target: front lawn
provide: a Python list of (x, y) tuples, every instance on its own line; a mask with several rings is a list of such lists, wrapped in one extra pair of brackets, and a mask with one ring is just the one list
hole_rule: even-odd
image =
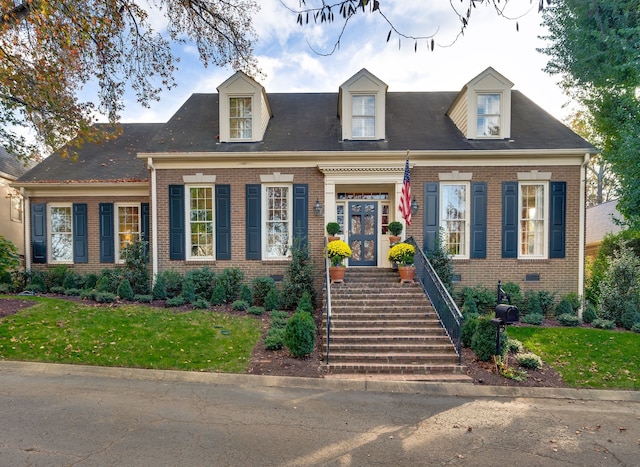
[(509, 337), (520, 340), (527, 349), (535, 353), (559, 372), (568, 386), (578, 388), (620, 389), (640, 390), (640, 334), (627, 331), (615, 331), (587, 328), (553, 327), (534, 327), (514, 326), (507, 329)]
[(35, 305), (0, 320), (0, 359), (13, 360), (161, 369), (242, 373), (249, 367), (252, 350), (260, 338), (262, 325), (258, 319), (248, 316), (239, 317), (220, 312), (199, 310), (184, 312), (138, 305), (100, 306), (94, 307), (62, 299), (42, 298), (24, 298), (36, 301)]

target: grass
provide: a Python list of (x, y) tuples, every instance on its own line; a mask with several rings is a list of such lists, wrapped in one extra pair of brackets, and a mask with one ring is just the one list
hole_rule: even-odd
[(196, 310), (184, 313), (138, 305), (107, 306), (92, 307), (63, 299), (41, 298), (24, 298), (38, 302), (33, 306), (0, 320), (0, 359), (126, 367), (238, 373), (246, 372), (250, 361), (252, 350), (261, 337), (261, 322), (253, 317), (239, 317), (213, 311)]
[(568, 328), (510, 327), (507, 332), (510, 337), (520, 340), (527, 349), (537, 354), (546, 362), (551, 365), (562, 375), (563, 379), (570, 387), (579, 388), (616, 389), (640, 390), (640, 334), (627, 331), (615, 331), (587, 328)]

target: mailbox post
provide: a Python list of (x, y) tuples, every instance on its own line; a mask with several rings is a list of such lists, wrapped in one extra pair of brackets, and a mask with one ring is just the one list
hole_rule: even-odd
[[(495, 309), (495, 318), (490, 322), (496, 326), (496, 350), (495, 355), (500, 355), (500, 336), (505, 330), (506, 325), (513, 324), (519, 322), (519, 310), (516, 306), (512, 305), (510, 295), (506, 294), (502, 288), (500, 279), (497, 288), (497, 303)], [(508, 303), (501, 303), (506, 299)]]

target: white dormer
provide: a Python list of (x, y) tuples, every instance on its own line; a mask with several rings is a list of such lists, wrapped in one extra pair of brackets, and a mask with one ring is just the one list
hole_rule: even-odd
[(219, 99), (219, 142), (257, 142), (263, 139), (271, 115), (271, 111), (264, 87), (243, 72), (238, 71), (218, 87)]
[(338, 113), (341, 120), (343, 140), (385, 140), (385, 123), (386, 93), (388, 86), (364, 68), (357, 73), (340, 86), (339, 92)]
[(447, 113), (464, 135), (469, 139), (507, 139), (511, 137), (510, 131), (511, 121), (511, 89), (514, 84), (495, 70), (489, 67), (465, 85), (456, 98)]

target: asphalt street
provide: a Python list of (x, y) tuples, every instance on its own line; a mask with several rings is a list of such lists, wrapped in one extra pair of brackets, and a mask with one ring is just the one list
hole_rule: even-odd
[(459, 465), (488, 466), (640, 466), (640, 392), (529, 388), (495, 388), (469, 384), (309, 379), (125, 369), (10, 362), (0, 362), (0, 466), (305, 466), (309, 465), (386, 466)]

